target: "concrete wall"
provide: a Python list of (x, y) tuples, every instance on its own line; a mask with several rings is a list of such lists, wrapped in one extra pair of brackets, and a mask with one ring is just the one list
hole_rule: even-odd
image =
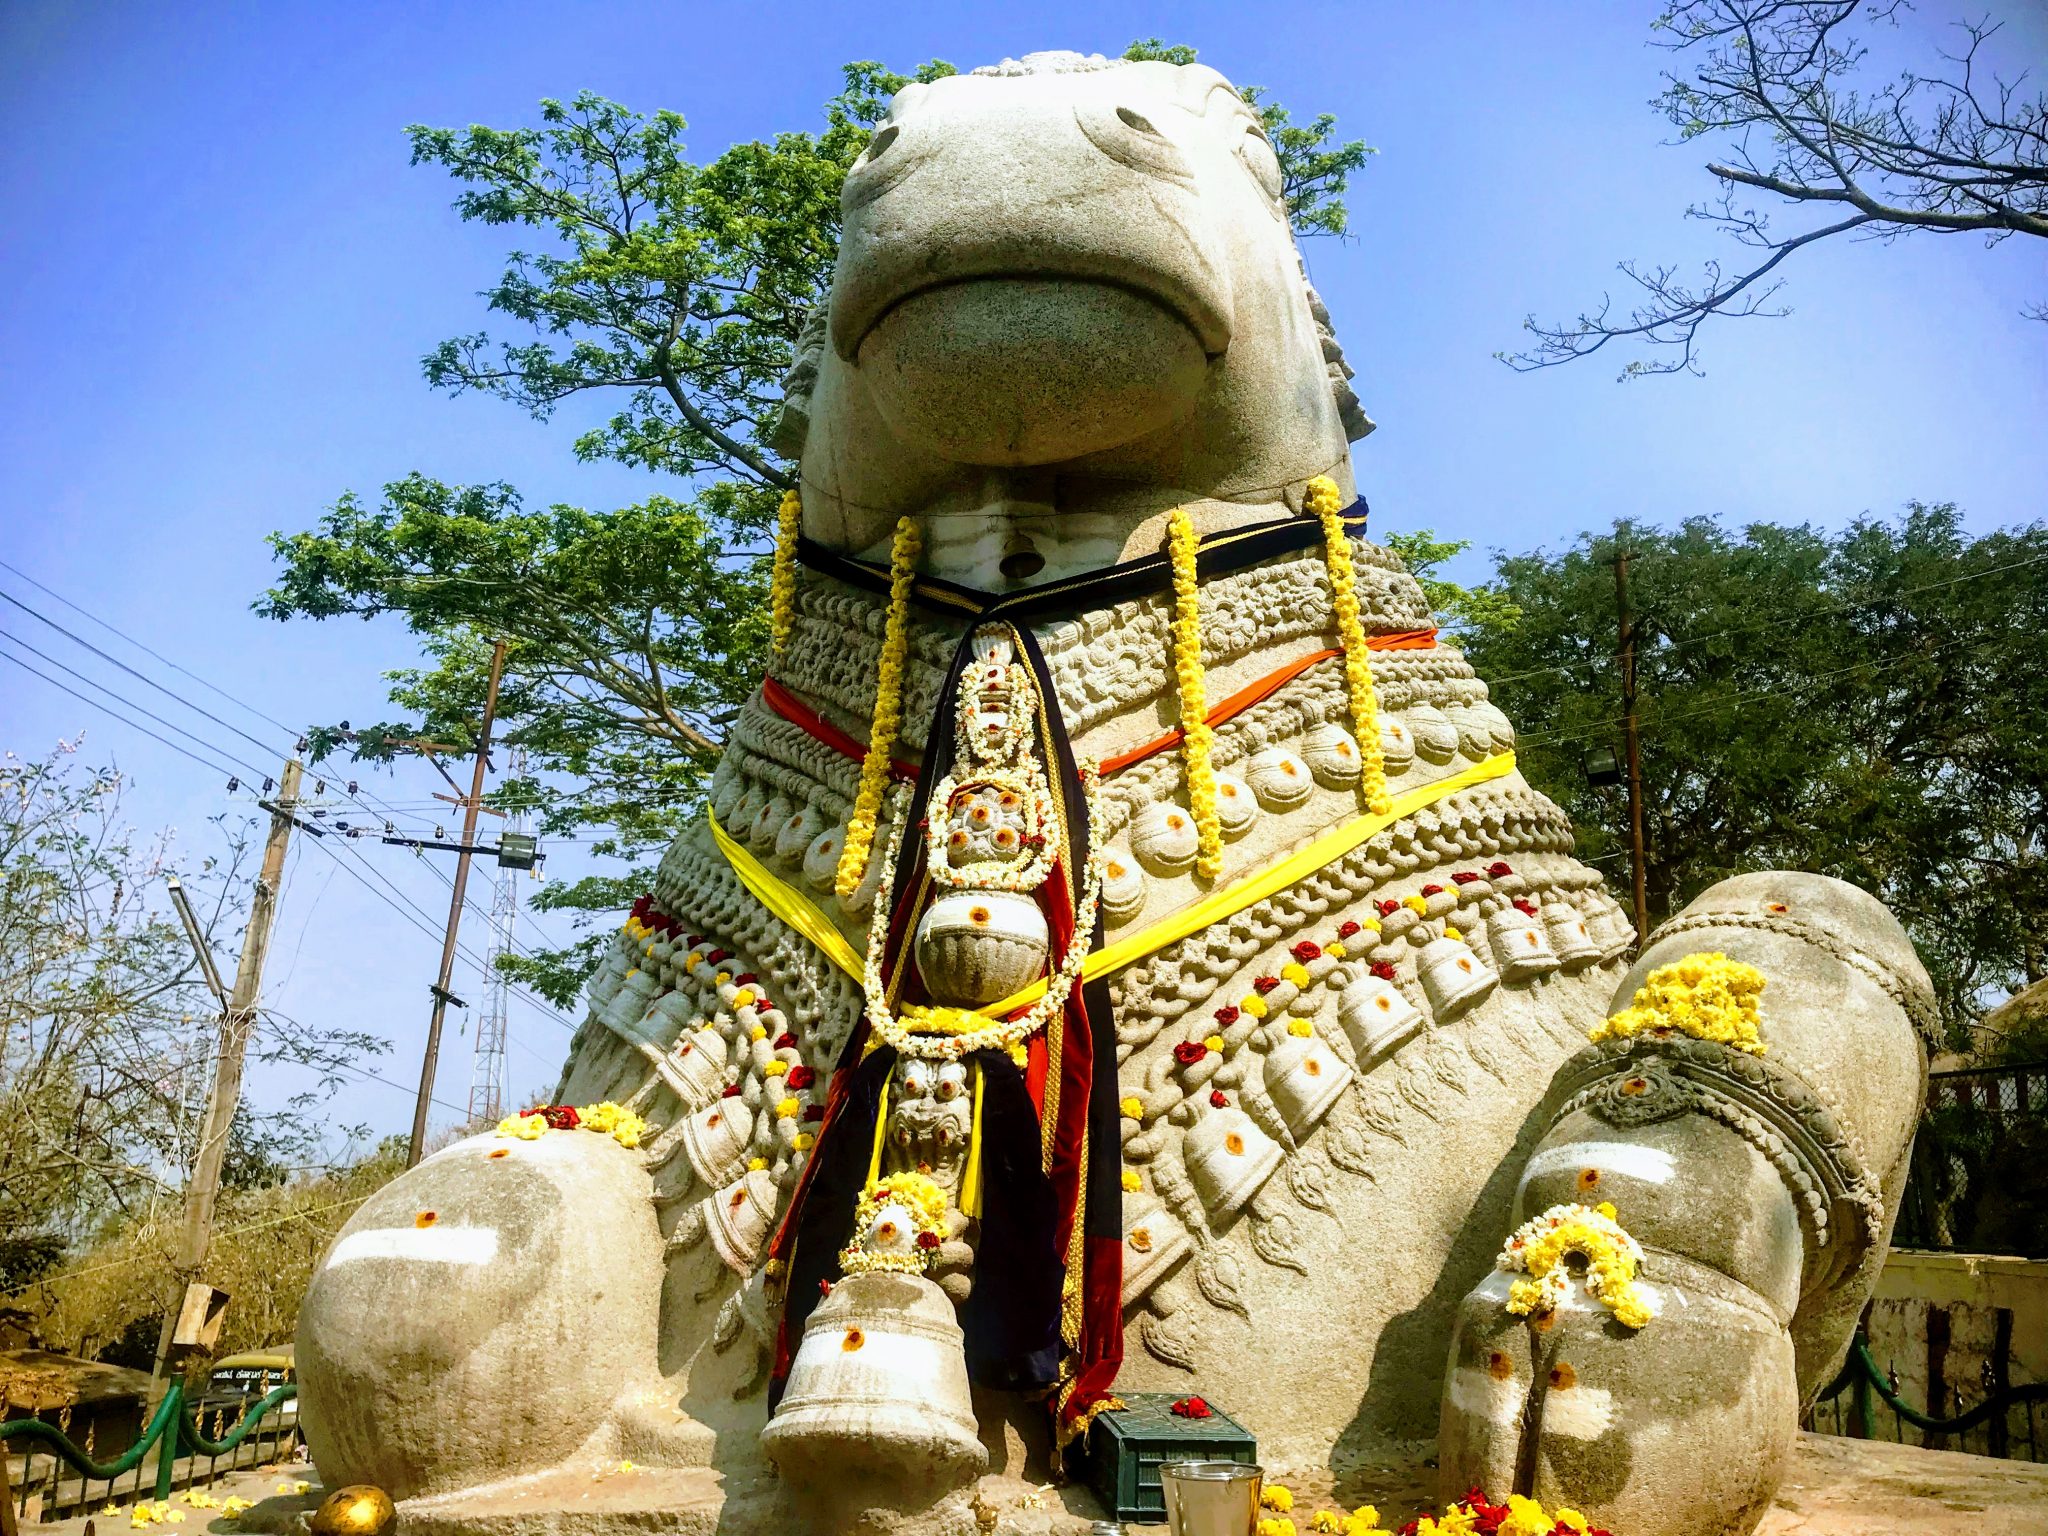
[[(2048, 1381), (2048, 1260), (1894, 1249), (1881, 1276), (1869, 1314), (1871, 1349), (1880, 1366), (1896, 1372), (1901, 1397), (1924, 1411), (1929, 1403), (1930, 1366), (1937, 1368), (1949, 1391), (1937, 1409), (1948, 1414), (1973, 1406), (1985, 1396), (1984, 1371), (1993, 1351), (2001, 1310), (2010, 1314), (2009, 1378), (2013, 1384)], [(2010, 1456), (2048, 1462), (2048, 1404), (2033, 1405), (2033, 1447), (2029, 1457), (2027, 1408), (2009, 1409)], [(1934, 1444), (1952, 1450), (1986, 1451), (1987, 1433), (1982, 1427)], [(1899, 1428), (1890, 1411), (1878, 1405), (1878, 1435), (1891, 1439)], [(1906, 1425), (1902, 1436), (1910, 1443), (1924, 1443), (1928, 1437)], [(1829, 1408), (1818, 1411), (1816, 1428), (1832, 1428)]]

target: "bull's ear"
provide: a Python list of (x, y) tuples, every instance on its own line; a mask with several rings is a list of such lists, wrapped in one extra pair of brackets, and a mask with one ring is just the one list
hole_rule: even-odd
[(1308, 280), (1304, 264), (1303, 281), (1312, 315), (1318, 330), (1318, 337), (1329, 383), (1347, 440), (1355, 442), (1370, 434), (1376, 425), (1366, 414), (1356, 393), (1350, 383), (1353, 373), (1345, 359), (1326, 306)]
[(783, 378), (784, 399), (767, 428), (767, 443), (779, 456), (792, 461), (799, 459), (806, 441), (810, 416), (810, 402), (828, 333), (829, 302), (821, 302), (810, 308), (798, 333), (791, 364)]

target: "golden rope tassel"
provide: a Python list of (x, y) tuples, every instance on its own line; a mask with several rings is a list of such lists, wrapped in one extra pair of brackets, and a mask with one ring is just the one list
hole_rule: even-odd
[(801, 522), (801, 501), (799, 489), (792, 487), (783, 493), (778, 513), (778, 531), (771, 577), (771, 660), (780, 661), (793, 630), (796, 580), (796, 548)]
[(1169, 518), (1169, 542), (1175, 603), (1171, 631), (1182, 736), (1182, 756), (1190, 809), (1198, 832), (1197, 877), (1208, 882), (1216, 879), (1222, 870), (1220, 827), (1216, 807), (1215, 775), (1211, 759), (1214, 732), (1206, 720), (1205, 682), (1202, 662), (1197, 573), (1198, 538), (1186, 509), (1176, 507)]
[(835, 875), (835, 892), (842, 901), (850, 900), (865, 876), (896, 739), (901, 724), (902, 674), (907, 655), (909, 598), (922, 542), (915, 522), (906, 515), (896, 524), (891, 551), (891, 589), (867, 751), (862, 766), (856, 801)]
[(1332, 604), (1343, 654), (1353, 729), (1360, 749), (1362, 768), (1360, 788), (1366, 809), (1373, 815), (1387, 815), (1390, 809), (1377, 717), (1377, 705), (1366, 638), (1361, 627), (1352, 552), (1340, 515), (1340, 493), (1332, 478), (1317, 475), (1306, 484), (1305, 509), (1320, 520), (1324, 535), (1326, 566), (1332, 594)]

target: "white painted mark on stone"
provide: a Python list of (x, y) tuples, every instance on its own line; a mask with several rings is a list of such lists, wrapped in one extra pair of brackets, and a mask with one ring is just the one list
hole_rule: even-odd
[(1612, 1394), (1604, 1389), (1575, 1385), (1568, 1388), (1552, 1388), (1543, 1400), (1542, 1432), (1579, 1440), (1597, 1439), (1611, 1428), (1616, 1418), (1616, 1410)]
[(391, 1258), (418, 1262), (480, 1266), (494, 1262), (499, 1252), (499, 1233), (491, 1227), (436, 1226), (359, 1230), (340, 1239), (325, 1264), (330, 1268), (362, 1259)]
[(1520, 1416), (1526, 1385), (1511, 1377), (1504, 1380), (1495, 1378), (1488, 1370), (1470, 1367), (1460, 1367), (1452, 1372), (1447, 1395), (1453, 1408), (1467, 1417), (1497, 1425), (1510, 1425)]
[(1522, 1180), (1524, 1185), (1537, 1177), (1562, 1171), (1595, 1168), (1603, 1174), (1621, 1174), (1648, 1184), (1662, 1185), (1670, 1182), (1676, 1175), (1676, 1157), (1665, 1149), (1620, 1142), (1588, 1141), (1569, 1143), (1545, 1148), (1531, 1158)]

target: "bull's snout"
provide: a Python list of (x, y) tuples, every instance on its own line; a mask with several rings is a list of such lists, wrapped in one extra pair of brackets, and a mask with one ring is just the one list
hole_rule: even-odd
[(847, 178), (842, 197), (844, 229), (832, 310), (833, 345), (849, 361), (891, 308), (929, 288), (981, 279), (1043, 279), (1111, 284), (1156, 302), (1192, 331), (1205, 356), (1222, 355), (1231, 338), (1231, 288), (1204, 202), (1198, 157), (1168, 132), (1170, 106), (1105, 91), (1079, 94), (1038, 81), (948, 81), (906, 92)]

